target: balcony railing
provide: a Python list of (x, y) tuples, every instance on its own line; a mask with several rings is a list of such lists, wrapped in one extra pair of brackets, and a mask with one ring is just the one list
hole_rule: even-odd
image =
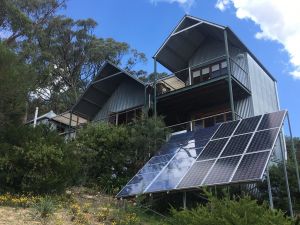
[[(175, 133), (185, 131), (190, 131), (194, 130), (198, 128), (203, 128), (215, 125), (223, 122), (230, 121), (232, 120), (232, 113), (231, 111), (227, 111), (221, 113), (215, 114), (197, 119), (184, 122), (171, 125), (166, 127), (166, 129), (170, 130), (171, 133)], [(242, 118), (239, 114), (235, 113), (237, 119), (242, 119)]]
[[(184, 69), (169, 75), (162, 78), (157, 81), (157, 95), (161, 95), (181, 89), (190, 86), (196, 85), (202, 83), (228, 75), (227, 63), (225, 55), (220, 57), (216, 58), (200, 64), (190, 67)], [(232, 76), (243, 85), (246, 89), (250, 90), (250, 83), (248, 74), (245, 68), (247, 66), (242, 66), (231, 58), (230, 59), (230, 65)]]

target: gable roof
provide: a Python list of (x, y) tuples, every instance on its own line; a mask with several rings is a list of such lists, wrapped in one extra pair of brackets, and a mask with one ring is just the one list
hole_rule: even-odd
[(93, 118), (96, 114), (104, 105), (111, 96), (120, 83), (126, 81), (130, 80), (134, 81), (137, 85), (145, 87), (145, 84), (140, 80), (135, 77), (126, 71), (120, 68), (114, 64), (110, 62), (106, 61), (100, 70), (98, 74), (88, 86), (85, 91), (71, 109), (72, 113), (76, 114), (89, 120)]
[(228, 41), (232, 47), (234, 46), (248, 53), (259, 65), (275, 82), (276, 80), (270, 73), (259, 61), (255, 56), (245, 45), (229, 27), (210, 22), (190, 15), (185, 15), (167, 38), (162, 45), (157, 51), (153, 57), (162, 65), (168, 69), (173, 73), (188, 68), (189, 60), (196, 51), (202, 45), (206, 38), (213, 38), (219, 41), (224, 41), (224, 31), (227, 30)]

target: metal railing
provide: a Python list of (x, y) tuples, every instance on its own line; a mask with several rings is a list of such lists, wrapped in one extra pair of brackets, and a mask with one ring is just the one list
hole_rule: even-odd
[[(204, 128), (205, 126), (205, 121), (211, 119), (213, 122), (213, 124), (216, 124), (232, 120), (232, 112), (230, 111), (226, 111), (224, 112), (215, 114), (197, 119), (192, 120), (179, 123), (168, 126), (164, 129), (167, 129), (171, 131), (173, 133), (183, 131), (190, 131), (194, 130), (198, 128)], [(243, 118), (237, 113), (235, 113), (236, 117), (236, 118), (241, 119)], [(223, 115), (223, 119), (219, 120)], [(226, 116), (229, 115), (228, 117)]]
[[(228, 74), (226, 59), (226, 55), (223, 55), (196, 65), (191, 67), (186, 68), (166, 76), (157, 80), (157, 96), (161, 95), (181, 89), (186, 87), (195, 85), (224, 76)], [(234, 60), (235, 59), (230, 58), (230, 63), (231, 75), (237, 79), (244, 87), (250, 90), (250, 82), (249, 78), (248, 73), (245, 68)], [(201, 71), (206, 68), (209, 68), (209, 72), (207, 74), (203, 75)], [(213, 71), (211, 68), (212, 66), (219, 64), (219, 69)], [(200, 72), (198, 76), (191, 74), (196, 70)], [(226, 67), (222, 67), (221, 63), (225, 63)]]

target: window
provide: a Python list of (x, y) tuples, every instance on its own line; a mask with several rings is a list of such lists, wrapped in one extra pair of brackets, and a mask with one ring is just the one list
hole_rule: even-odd
[(221, 63), (221, 68), (224, 69), (222, 68), (227, 68), (227, 63), (228, 62), (224, 61)]
[(197, 71), (193, 71), (192, 76), (193, 74), (193, 78), (199, 77), (201, 74), (200, 75), (200, 70), (195, 70)]
[(218, 64), (216, 64), (212, 66), (212, 72), (218, 71), (220, 69), (220, 65)]

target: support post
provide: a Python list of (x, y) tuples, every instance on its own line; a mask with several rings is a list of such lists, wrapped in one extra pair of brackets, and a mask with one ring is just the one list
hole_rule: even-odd
[(157, 92), (156, 88), (157, 82), (157, 62), (155, 57), (154, 59), (154, 108), (153, 106), (154, 110), (154, 115), (156, 119), (157, 115), (157, 108), (156, 97), (157, 93), (155, 92)]
[(185, 211), (186, 207), (186, 192), (183, 192), (183, 208)]
[(294, 143), (293, 136), (292, 132), (291, 125), (289, 117), (289, 114), (287, 113), (288, 124), (291, 141), (292, 147), (292, 153), (293, 157), (296, 170), (297, 181), (298, 183), (298, 189), (300, 193), (300, 185), (299, 170), (296, 154), (295, 144)]
[(37, 124), (38, 111), (39, 109), (40, 108), (36, 107), (34, 119), (33, 127), (35, 128)]
[(192, 80), (191, 67), (188, 68), (189, 78), (189, 86), (192, 85)]
[(272, 193), (271, 189), (271, 185), (269, 173), (269, 169), (267, 169), (266, 173), (267, 179), (267, 183), (268, 189), (269, 201), (270, 207), (273, 211), (274, 207)]
[(224, 35), (225, 49), (227, 65), (228, 79), (229, 95), (230, 101), (230, 105), (232, 113), (232, 119), (235, 120), (236, 120), (236, 118), (234, 106), (234, 99), (233, 94), (232, 81), (231, 76), (232, 76), (231, 72), (231, 68), (229, 54), (228, 40), (227, 35), (227, 31), (228, 30), (224, 29)]
[(290, 214), (291, 217), (294, 217), (292, 205), (290, 192), (288, 178), (286, 164), (284, 149), (282, 141), (282, 132), (280, 132), (279, 141), (280, 139), (280, 146), (282, 155), (283, 165), (285, 181), (287, 194), (288, 198), (288, 202)]

